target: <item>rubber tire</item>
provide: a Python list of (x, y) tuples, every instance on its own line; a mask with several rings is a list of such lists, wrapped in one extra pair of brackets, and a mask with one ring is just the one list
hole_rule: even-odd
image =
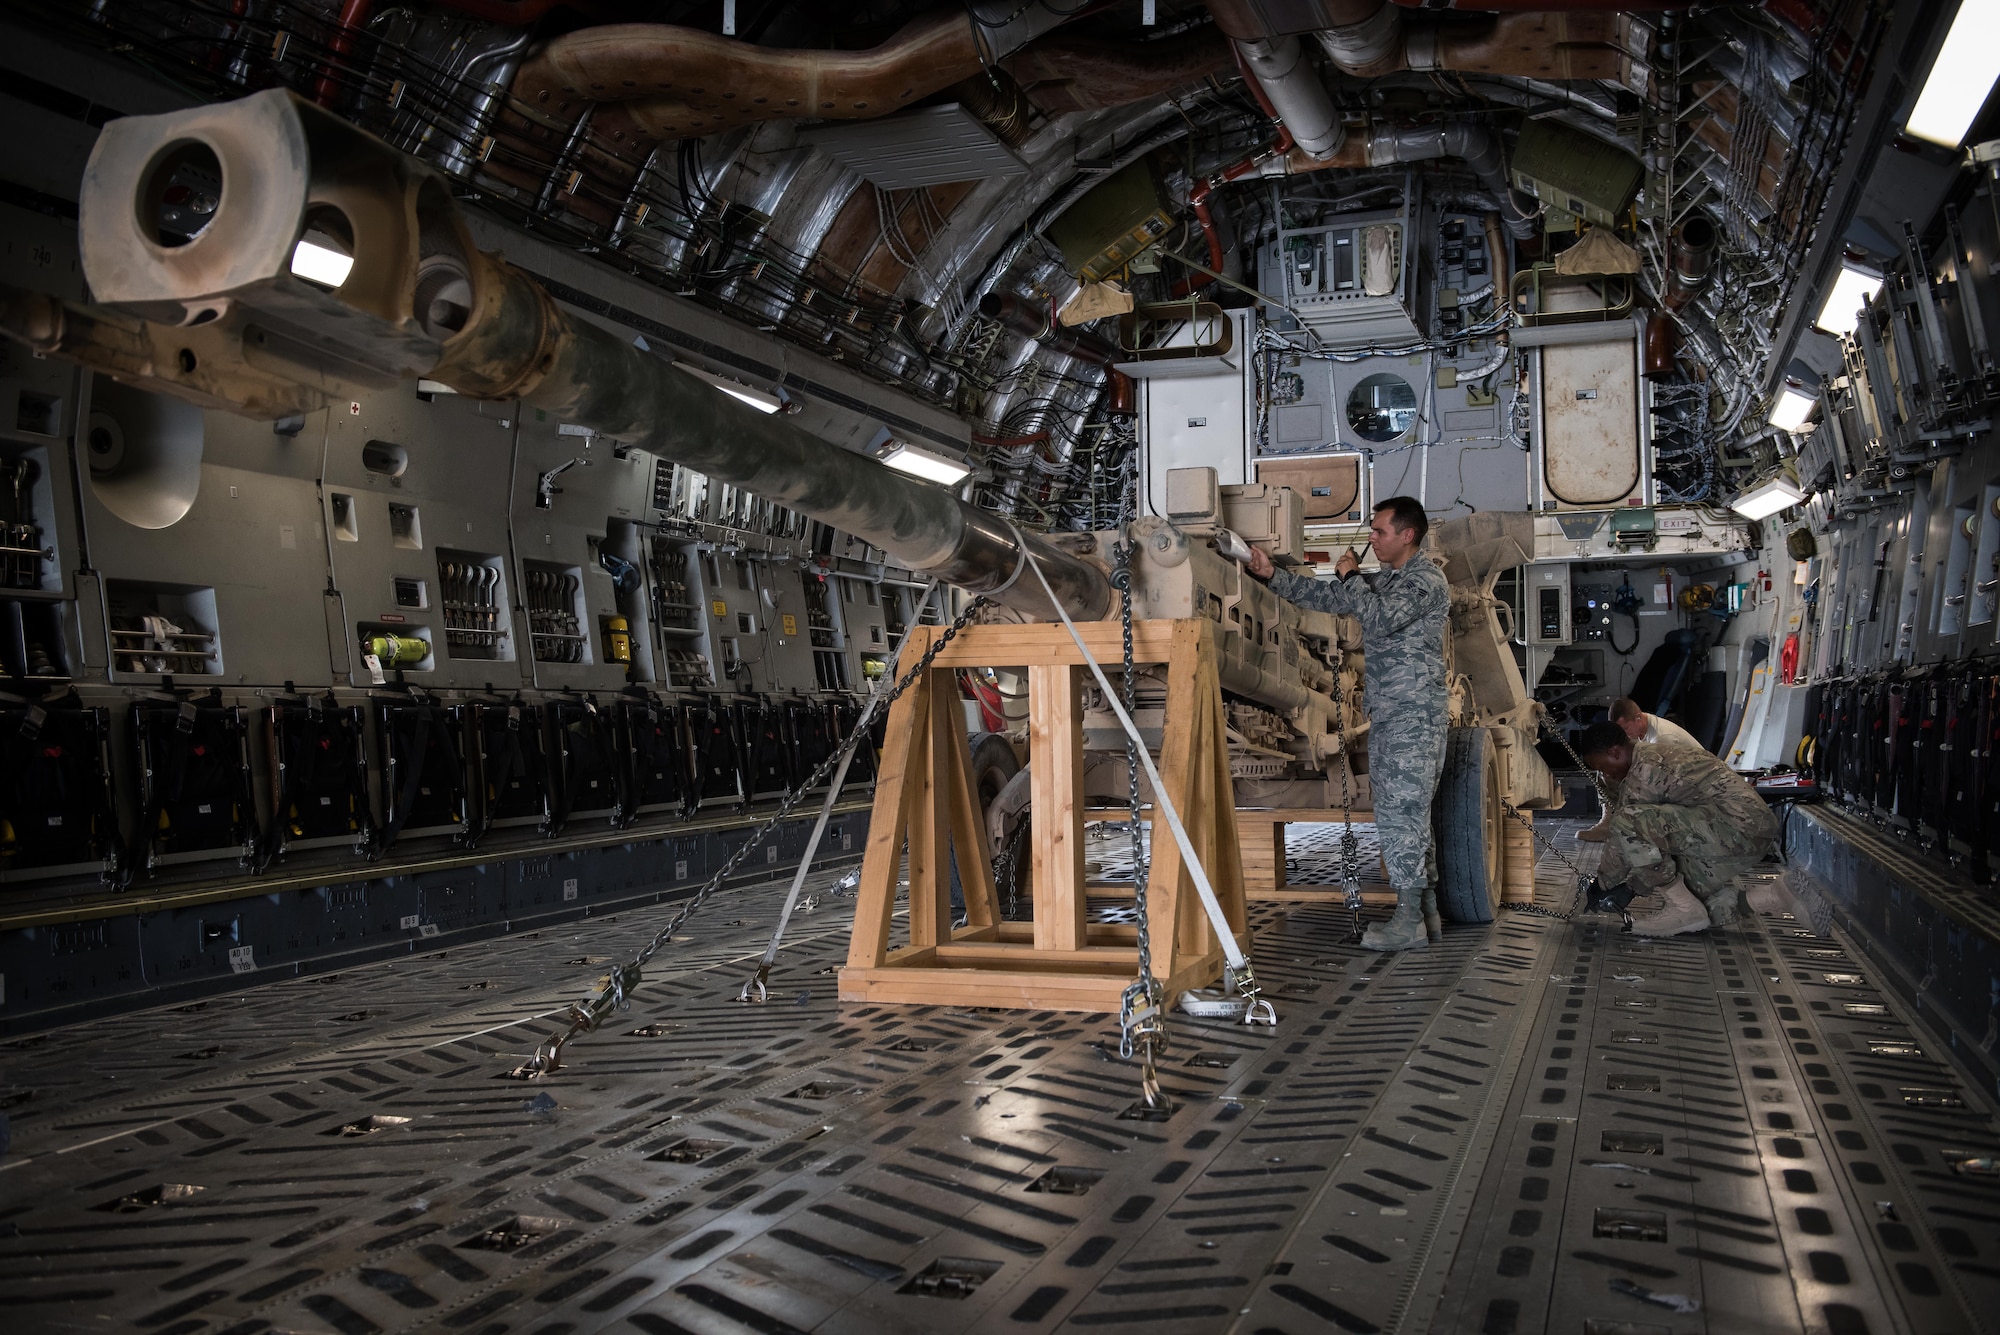
[(1439, 879), (1438, 892), (1440, 914), (1446, 922), (1482, 924), (1493, 921), (1504, 890), (1504, 844), (1500, 824), (1506, 817), (1501, 802), (1497, 755), (1489, 730), (1482, 728), (1451, 728), (1448, 734), (1445, 761), (1434, 809), (1434, 836)]
[(971, 740), (971, 768), (974, 790), (982, 817), (996, 796), (1018, 773), (1021, 767), (1013, 747), (1003, 735), (996, 733), (974, 734)]
[[(999, 793), (1022, 767), (1012, 746), (1002, 734), (990, 733), (975, 733), (970, 737), (972, 783), (983, 826), (987, 809)], [(962, 884), (955, 859), (951, 865), (951, 902), (954, 912), (963, 913), (965, 906)], [(1007, 886), (996, 886), (1002, 904), (1006, 901)]]

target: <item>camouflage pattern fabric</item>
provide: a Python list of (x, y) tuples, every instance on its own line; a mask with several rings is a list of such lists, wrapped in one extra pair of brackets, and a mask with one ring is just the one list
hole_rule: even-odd
[(1449, 585), (1441, 569), (1420, 552), (1398, 569), (1327, 582), (1278, 570), (1269, 583), (1274, 592), (1298, 605), (1358, 619), (1364, 632), (1364, 701), (1370, 721), (1369, 780), (1383, 861), (1392, 888), (1416, 891), (1435, 881), (1431, 810), (1444, 759), (1448, 722), (1443, 640), (1449, 605)]
[(1711, 920), (1721, 926), (1734, 918), (1740, 900), (1734, 882), (1761, 862), (1777, 832), (1777, 819), (1749, 785), (1711, 753), (1693, 745), (1642, 743), (1634, 746), (1632, 768), (1621, 785), (1597, 876), (1607, 888), (1628, 881), (1641, 888), (1657, 888), (1679, 876), (1710, 911)]

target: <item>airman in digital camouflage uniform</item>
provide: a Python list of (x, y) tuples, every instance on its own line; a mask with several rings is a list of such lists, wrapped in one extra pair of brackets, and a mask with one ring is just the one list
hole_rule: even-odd
[(1362, 626), (1365, 658), (1364, 698), (1369, 718), (1369, 778), (1378, 836), (1397, 907), (1389, 921), (1369, 927), (1361, 944), (1383, 951), (1421, 947), (1443, 938), (1436, 903), (1432, 807), (1445, 757), (1448, 705), (1443, 640), (1449, 605), (1449, 586), (1441, 569), (1419, 551), (1429, 524), (1419, 501), (1397, 496), (1374, 506), (1370, 543), (1383, 568), (1374, 576), (1358, 576), (1358, 561), (1350, 551), (1336, 563), (1336, 582), (1275, 571), (1267, 555), (1257, 551), (1247, 568), (1296, 605), (1355, 617)]
[(1657, 913), (1634, 917), (1632, 931), (1644, 935), (1675, 935), (1727, 924), (1736, 917), (1742, 900), (1736, 881), (1762, 861), (1777, 833), (1777, 820), (1750, 784), (1705, 749), (1687, 744), (1633, 742), (1616, 723), (1599, 723), (1586, 730), (1577, 747), (1584, 762), (1616, 786), (1616, 800), (1597, 877), (1607, 889), (1622, 883), (1663, 894), (1666, 903)]

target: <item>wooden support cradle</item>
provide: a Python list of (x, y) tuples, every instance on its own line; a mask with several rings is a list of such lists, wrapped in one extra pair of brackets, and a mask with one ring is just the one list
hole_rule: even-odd
[[(838, 975), (841, 1000), (1112, 1012), (1136, 976), (1136, 925), (1087, 921), (1083, 848), (1081, 653), (1060, 624), (966, 627), (889, 711), (847, 966)], [(1160, 760), (1161, 778), (1244, 955), (1250, 951), (1242, 868), (1211, 622), (1182, 620), (1133, 623), (1135, 663), (1168, 665), (1167, 725)], [(955, 675), (960, 667), (1025, 666), (1030, 680), (1031, 864), (1033, 922), (1002, 922), (973, 778)], [(1169, 996), (1219, 979), (1226, 958), (1172, 838), (1154, 841), (1148, 891), (1153, 972)], [(1122, 662), (1122, 631), (1118, 623), (1090, 623), (1077, 629), (1101, 665)], [(891, 950), (890, 933), (906, 840), (909, 872), (908, 943)], [(966, 925), (953, 928), (949, 889), (955, 860), (966, 906)], [(916, 626), (904, 653), (911, 662), (927, 651), (940, 629)]]

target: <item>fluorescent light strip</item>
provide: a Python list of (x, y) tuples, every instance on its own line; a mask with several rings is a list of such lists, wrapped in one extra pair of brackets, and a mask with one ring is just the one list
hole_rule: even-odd
[(1802, 490), (1787, 478), (1779, 477), (1764, 483), (1740, 495), (1729, 503), (1731, 509), (1751, 520), (1762, 520), (1800, 502), (1804, 497)]
[(683, 362), (675, 362), (680, 369), (706, 382), (727, 395), (765, 414), (775, 414), (783, 408), (783, 400), (775, 395), (719, 376)]
[(1861, 308), (1878, 292), (1883, 281), (1882, 276), (1850, 264), (1844, 263), (1815, 321), (1816, 328), (1838, 336), (1850, 335), (1857, 325)]
[(779, 403), (755, 396), (753, 392), (723, 384), (719, 384), (715, 387), (722, 392), (766, 414), (774, 414), (779, 411)]
[(918, 450), (906, 444), (900, 444), (882, 460), (885, 464), (900, 471), (943, 485), (954, 486), (969, 476), (971, 469), (965, 465)]
[(1816, 398), (1787, 387), (1782, 387), (1768, 417), (1770, 424), (1788, 432), (1797, 432), (1818, 402)]
[(2000, 75), (2000, 42), (1991, 31), (1996, 15), (1990, 0), (1963, 0), (1904, 128), (1906, 134), (1954, 149), (1959, 147)]
[(354, 263), (353, 257), (303, 238), (296, 246), (290, 261), (290, 271), (295, 275), (314, 283), (337, 289), (347, 280)]

